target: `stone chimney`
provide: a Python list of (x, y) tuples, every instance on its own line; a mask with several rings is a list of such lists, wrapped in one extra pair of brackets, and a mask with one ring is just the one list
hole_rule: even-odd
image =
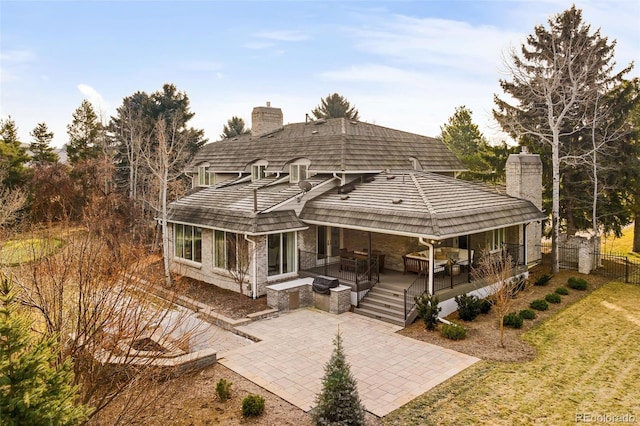
[[(542, 208), (542, 163), (539, 155), (528, 153), (526, 147), (522, 147), (521, 153), (517, 154), (511, 154), (506, 163), (506, 190), (508, 195), (527, 200), (532, 202), (534, 206), (541, 210)], [(542, 227), (541, 223), (534, 222), (526, 226), (526, 241), (527, 263), (538, 261), (541, 257), (540, 250), (540, 244), (542, 232)], [(525, 244), (522, 234), (519, 238), (520, 244)]]
[(255, 136), (259, 136), (273, 131), (283, 127), (283, 114), (281, 108), (273, 108), (268, 101), (266, 107), (261, 106), (253, 108), (252, 115), (252, 134)]

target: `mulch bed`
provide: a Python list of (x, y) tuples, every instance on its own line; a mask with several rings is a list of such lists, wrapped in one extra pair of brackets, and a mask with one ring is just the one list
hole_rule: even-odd
[[(572, 276), (585, 278), (589, 284), (587, 291), (581, 291), (569, 289), (569, 295), (563, 296), (560, 304), (549, 303), (549, 309), (545, 311), (535, 311), (537, 317), (533, 320), (525, 320), (522, 329), (505, 328), (504, 340), (506, 345), (503, 349), (499, 344), (499, 323), (497, 315), (492, 310), (487, 314), (482, 314), (473, 321), (467, 322), (458, 319), (457, 312), (452, 313), (445, 319), (459, 321), (468, 331), (465, 339), (457, 341), (450, 340), (441, 336), (439, 331), (427, 331), (422, 320), (418, 319), (412, 324), (397, 333), (413, 338), (457, 351), (486, 360), (513, 362), (521, 362), (534, 359), (536, 355), (536, 349), (520, 338), (522, 334), (562, 309), (563, 309), (611, 280), (602, 276), (580, 274), (575, 271), (561, 271), (552, 277), (548, 284), (544, 286), (532, 286), (526, 290), (519, 293), (515, 299), (511, 311), (518, 312), (529, 307), (530, 302), (536, 299), (544, 299), (545, 295), (554, 292), (558, 286), (567, 286), (567, 279)], [(546, 267), (536, 267), (531, 272), (529, 280), (532, 284), (540, 276), (551, 271)]]

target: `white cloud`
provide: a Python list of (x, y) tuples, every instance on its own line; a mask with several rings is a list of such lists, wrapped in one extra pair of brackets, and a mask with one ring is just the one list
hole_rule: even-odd
[(100, 93), (92, 87), (86, 84), (79, 84), (77, 87), (82, 94), (92, 105), (96, 111), (99, 117), (108, 113), (109, 107), (108, 103), (104, 99)]
[(385, 65), (373, 64), (365, 64), (356, 67), (355, 65), (345, 69), (323, 72), (319, 74), (320, 78), (332, 81), (371, 82), (388, 83), (396, 83), (402, 81), (410, 81), (419, 82), (427, 76), (423, 73), (410, 71), (403, 69)]
[(248, 49), (256, 49), (256, 50), (269, 48), (274, 46), (274, 44), (270, 42), (260, 41), (256, 41), (254, 42), (249, 42), (244, 44), (243, 47), (247, 48)]
[(23, 75), (28, 64), (36, 60), (36, 56), (31, 50), (5, 50), (0, 52), (0, 62), (3, 66), (0, 69), (0, 82), (6, 83), (20, 80), (21, 75)]
[(301, 41), (305, 40), (309, 38), (309, 36), (299, 31), (283, 30), (278, 31), (269, 31), (257, 33), (255, 35), (256, 37), (261, 38), (272, 40), (281, 41)]

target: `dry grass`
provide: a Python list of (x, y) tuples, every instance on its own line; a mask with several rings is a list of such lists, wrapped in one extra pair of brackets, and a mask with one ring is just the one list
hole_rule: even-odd
[(386, 417), (382, 424), (396, 425), (413, 424), (575, 424), (576, 413), (619, 415), (632, 414), (636, 421), (640, 420), (640, 319), (640, 287), (613, 281), (524, 334), (523, 338), (536, 347), (538, 355), (534, 361), (522, 363), (506, 363), (482, 361)]

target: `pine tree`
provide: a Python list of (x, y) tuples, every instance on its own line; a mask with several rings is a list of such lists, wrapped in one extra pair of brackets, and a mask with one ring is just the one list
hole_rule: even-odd
[(28, 179), (29, 172), (25, 165), (29, 160), (29, 156), (26, 151), (18, 139), (18, 130), (15, 122), (9, 115), (7, 119), (0, 119), (0, 176), (2, 176), (2, 185), (11, 189), (22, 186)]
[(33, 138), (29, 148), (32, 154), (32, 160), (34, 164), (41, 165), (58, 162), (59, 156), (54, 152), (54, 148), (51, 146), (51, 142), (54, 136), (54, 132), (50, 132), (45, 122), (37, 124), (30, 134)]
[(245, 123), (243, 119), (234, 115), (232, 118), (228, 120), (226, 125), (224, 125), (222, 134), (220, 136), (221, 139), (230, 138), (245, 134), (249, 134), (251, 131), (245, 127)]
[(335, 348), (329, 361), (325, 367), (325, 374), (322, 380), (322, 390), (316, 397), (316, 407), (313, 413), (314, 422), (318, 425), (364, 425), (365, 410), (360, 400), (357, 390), (357, 383), (350, 371), (350, 367), (347, 362), (342, 343), (342, 337), (339, 330), (334, 340)]
[(100, 139), (102, 126), (94, 109), (89, 101), (85, 99), (78, 108), (74, 111), (72, 123), (67, 126), (69, 138), (69, 142), (67, 146), (67, 155), (70, 163), (75, 164), (82, 161), (92, 159), (97, 159), (101, 153)]
[(351, 120), (359, 120), (359, 115), (358, 111), (355, 107), (351, 107), (347, 99), (337, 93), (329, 95), (325, 98), (321, 99), (321, 104), (312, 111), (313, 116), (318, 119), (340, 118), (344, 117)]
[(17, 311), (17, 304), (10, 280), (0, 275), (0, 341), (0, 416), (3, 425), (70, 425), (79, 424), (86, 420), (89, 408), (78, 403), (78, 389), (73, 384), (73, 373), (69, 361), (56, 365), (57, 356), (53, 339), (45, 339), (35, 340), (29, 329), (30, 322)]

